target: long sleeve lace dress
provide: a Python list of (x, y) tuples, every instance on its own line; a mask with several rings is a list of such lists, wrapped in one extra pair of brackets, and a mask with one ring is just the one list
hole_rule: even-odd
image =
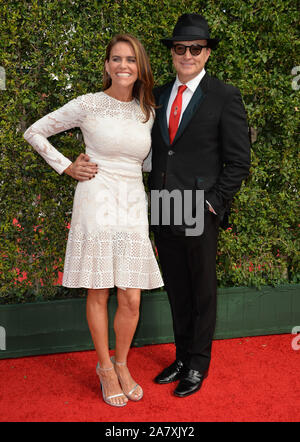
[(158, 265), (156, 261), (149, 236), (147, 201), (142, 178), (142, 165), (150, 150), (153, 118), (144, 123), (144, 115), (138, 102), (134, 99), (130, 102), (122, 102), (113, 98), (102, 92), (87, 94), (72, 100), (57, 110), (43, 117), (26, 130), (24, 137), (48, 163), (52, 167), (60, 174), (72, 163), (46, 140), (50, 136), (74, 127), (80, 127), (90, 161), (98, 164), (98, 174), (90, 180), (78, 183), (75, 191), (71, 224), (66, 251), (62, 284), (67, 287), (104, 288), (114, 287), (150, 289), (161, 287), (163, 283)]

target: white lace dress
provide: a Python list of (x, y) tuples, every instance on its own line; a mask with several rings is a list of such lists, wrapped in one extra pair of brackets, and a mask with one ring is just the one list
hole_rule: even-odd
[(147, 201), (142, 178), (142, 165), (150, 150), (153, 118), (143, 124), (144, 116), (137, 101), (123, 102), (110, 97), (103, 92), (92, 94), (86, 94), (70, 101), (64, 106), (40, 119), (25, 131), (24, 137), (49, 164), (60, 174), (72, 163), (50, 144), (47, 137), (74, 127), (80, 127), (90, 161), (98, 164), (98, 174), (90, 180), (78, 183), (75, 191), (71, 224), (68, 239), (64, 267), (63, 286), (74, 288), (78, 287), (93, 288), (110, 288), (116, 286), (124, 289), (131, 288), (151, 289), (161, 287), (163, 283), (158, 265), (156, 261), (149, 236)]

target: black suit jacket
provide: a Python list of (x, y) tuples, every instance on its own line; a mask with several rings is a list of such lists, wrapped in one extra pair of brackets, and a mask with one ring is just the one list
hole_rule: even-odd
[[(152, 168), (148, 182), (149, 190), (188, 190), (203, 189), (205, 199), (212, 205), (222, 223), (225, 213), (228, 209), (232, 199), (241, 186), (242, 180), (248, 176), (250, 165), (250, 142), (245, 109), (242, 102), (240, 91), (234, 86), (225, 84), (219, 80), (210, 76), (206, 73), (195, 92), (184, 113), (173, 143), (170, 146), (166, 114), (166, 110), (174, 81), (158, 88), (154, 92), (157, 106), (156, 117), (152, 130)], [(173, 226), (174, 233), (184, 232), (185, 228), (184, 224), (180, 226)]]

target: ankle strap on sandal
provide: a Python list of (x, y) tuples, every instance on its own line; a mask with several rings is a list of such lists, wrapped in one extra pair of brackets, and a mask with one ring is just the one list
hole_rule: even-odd
[(109, 368), (101, 368), (99, 363), (98, 361), (96, 369), (102, 371), (109, 371), (113, 370), (113, 366)]
[(119, 366), (127, 366), (127, 362), (116, 362), (115, 357), (116, 356), (112, 356), (111, 359), (112, 363)]
[(119, 362), (115, 361), (115, 364), (121, 366), (125, 366), (128, 364), (125, 362)]

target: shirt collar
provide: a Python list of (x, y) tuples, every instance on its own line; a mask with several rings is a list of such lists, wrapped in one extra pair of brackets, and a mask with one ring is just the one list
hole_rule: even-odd
[[(200, 83), (206, 72), (204, 68), (203, 68), (201, 72), (195, 77), (191, 80), (185, 84), (188, 88), (189, 89), (194, 93)], [(183, 84), (184, 83), (181, 83), (178, 77), (178, 75), (176, 75), (176, 79), (174, 85), (175, 88), (176, 86), (176, 90), (177, 90), (179, 86)]]

